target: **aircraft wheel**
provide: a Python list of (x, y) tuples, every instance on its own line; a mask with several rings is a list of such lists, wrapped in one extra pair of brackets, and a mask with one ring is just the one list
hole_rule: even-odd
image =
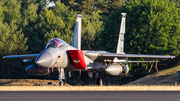
[(63, 80), (59, 82), (59, 86), (64, 86), (66, 82), (66, 80), (65, 79), (61, 79)]
[(59, 85), (60, 86), (64, 86), (64, 82), (61, 82), (60, 80)]
[(97, 85), (103, 86), (101, 85), (103, 85), (102, 80), (102, 78), (97, 78)]

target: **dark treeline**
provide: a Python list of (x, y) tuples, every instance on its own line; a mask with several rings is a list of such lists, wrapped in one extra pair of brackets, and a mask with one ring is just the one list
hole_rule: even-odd
[[(50, 39), (55, 37), (60, 38), (67, 42), (67, 43), (71, 43), (72, 38), (75, 25), (76, 18), (76, 14), (82, 14), (82, 49), (99, 50), (106, 50), (111, 52), (115, 52), (116, 50), (119, 32), (121, 19), (121, 12), (127, 13), (126, 25), (125, 42), (125, 53), (144, 54), (153, 54), (170, 55), (168, 54), (178, 55), (180, 52), (179, 50), (180, 46), (180, 1), (178, 0), (0, 0), (0, 57), (0, 61), (1, 66), (0, 71), (0, 78), (5, 78), (10, 75), (15, 74), (21, 72), (21, 74), (16, 74), (20, 77), (27, 75), (24, 70), (28, 64), (22, 63), (22, 60), (16, 59), (8, 59), (4, 60), (1, 58), (5, 55), (11, 55), (33, 53), (38, 53), (38, 50), (44, 49), (46, 44)], [(47, 6), (53, 2), (54, 6)]]

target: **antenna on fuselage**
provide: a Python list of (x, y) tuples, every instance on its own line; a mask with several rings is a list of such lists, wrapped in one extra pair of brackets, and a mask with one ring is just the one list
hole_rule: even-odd
[(73, 38), (71, 43), (71, 47), (72, 46), (78, 49), (79, 50), (81, 50), (81, 21), (82, 17), (81, 14), (76, 14), (77, 16), (76, 25), (75, 26)]
[(125, 25), (126, 13), (121, 13), (122, 17), (120, 29), (119, 37), (118, 42), (117, 49), (116, 53), (121, 53), (125, 54), (124, 51), (124, 39), (125, 29)]

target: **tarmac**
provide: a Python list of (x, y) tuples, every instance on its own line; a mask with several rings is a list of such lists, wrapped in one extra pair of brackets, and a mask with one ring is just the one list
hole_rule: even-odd
[(180, 99), (180, 91), (0, 91), (0, 101), (179, 101)]

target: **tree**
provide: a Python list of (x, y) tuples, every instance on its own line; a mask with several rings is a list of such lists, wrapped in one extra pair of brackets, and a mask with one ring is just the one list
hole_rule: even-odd
[(38, 2), (37, 4), (36, 0), (22, 0), (21, 3), (21, 9), (22, 21), (23, 19), (21, 26), (22, 24), (23, 29), (26, 25), (30, 25), (35, 22), (36, 16), (37, 18), (37, 13), (36, 13), (38, 9)]
[(94, 11), (93, 11), (91, 15), (90, 15), (83, 13), (82, 14), (82, 40), (81, 44), (82, 42), (81, 46), (82, 44), (82, 49), (86, 50), (91, 49), (97, 49), (98, 47), (96, 41), (97, 41), (97, 37), (99, 34), (103, 29), (103, 23), (102, 18), (98, 12)]
[(97, 2), (95, 5), (96, 9), (100, 9), (103, 13), (103, 14), (108, 16), (112, 13), (115, 12), (123, 7), (124, 4), (125, 6), (125, 1), (127, 0), (96, 0)]
[(4, 17), (3, 11), (4, 7), (3, 9), (4, 2), (0, 1), (0, 21), (3, 21)]
[[(65, 5), (70, 7), (69, 10), (73, 9), (75, 5), (75, 0), (61, 0), (59, 1)], [(56, 2), (58, 1), (56, 0), (50, 0)]]
[(174, 2), (176, 7), (179, 8), (180, 8), (180, 0), (169, 0)]
[[(26, 46), (27, 39), (22, 32), (22, 30), (17, 30), (18, 26), (16, 24), (12, 23), (9, 25), (6, 23), (3, 24), (1, 20), (0, 23), (0, 55), (0, 77), (3, 78), (16, 78), (17, 76), (22, 77), (24, 77), (25, 71), (24, 69), (25, 65), (23, 67), (22, 60), (14, 59), (9, 60), (5, 59), (3, 59), (3, 56), (7, 55), (18, 54), (25, 54), (28, 48), (27, 44)], [(19, 74), (16, 73), (20, 72), (19, 73)], [(13, 69), (12, 67), (13, 65)]]
[(4, 17), (3, 22), (10, 24), (13, 22), (14, 23), (18, 25), (20, 25), (21, 21), (21, 14), (20, 13), (21, 3), (16, 0), (4, 0), (3, 3), (4, 1), (3, 6), (4, 9), (3, 10)]
[(120, 22), (121, 18), (121, 13), (126, 11), (127, 15), (126, 25), (125, 44), (125, 52), (127, 53), (150, 54), (179, 54), (179, 50), (180, 46), (179, 45), (180, 33), (179, 22), (180, 22), (178, 10), (172, 2), (168, 0), (134, 0), (131, 2), (127, 2), (127, 5), (118, 11), (112, 14), (109, 18), (105, 24), (105, 30), (100, 34), (99, 39), (99, 43), (104, 49), (109, 50), (112, 52), (116, 52), (117, 43), (119, 35)]
[(98, 0), (61, 0), (61, 3), (63, 3), (67, 6), (70, 6), (70, 9), (69, 10), (73, 9), (75, 11), (81, 12), (85, 12), (87, 14), (91, 14), (93, 10), (94, 12), (95, 8), (94, 10), (95, 5), (94, 7), (96, 1)]
[(39, 49), (44, 49), (45, 47), (45, 45), (49, 40), (50, 39), (54, 37), (52, 36), (56, 37), (61, 38), (65, 41), (69, 43), (70, 43), (72, 39), (74, 26), (73, 26), (75, 21), (76, 15), (72, 12), (74, 11), (69, 11), (68, 7), (67, 7), (59, 2), (56, 2), (56, 6), (52, 7), (50, 8), (52, 9), (46, 9), (41, 12), (36, 18), (34, 23), (30, 24), (27, 26), (26, 27), (24, 31), (25, 31), (25, 35), (27, 35), (29, 39), (28, 38), (29, 51), (33, 53), (38, 52)]
[(28, 47), (25, 45), (27, 41), (27, 39), (24, 35), (21, 30), (17, 31), (17, 26), (13, 23), (12, 22), (9, 26), (6, 22), (4, 25), (1, 21), (0, 24), (0, 49), (1, 49), (0, 53), (1, 57), (2, 55), (13, 54), (20, 54), (25, 53)]

